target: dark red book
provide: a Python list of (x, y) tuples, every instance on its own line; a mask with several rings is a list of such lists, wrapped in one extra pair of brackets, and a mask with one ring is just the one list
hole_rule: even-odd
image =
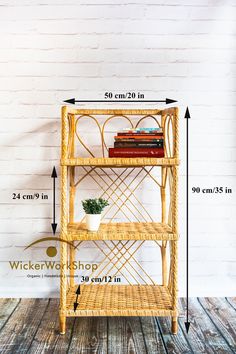
[(164, 157), (164, 149), (162, 148), (109, 148), (109, 157), (150, 157), (159, 158)]
[(125, 143), (132, 144), (130, 143), (141, 144), (145, 144), (145, 143), (149, 144), (158, 143), (156, 144), (162, 143), (162, 144), (164, 143), (164, 139), (148, 139), (150, 140), (144, 139), (115, 139), (115, 143)]
[(122, 140), (120, 139), (125, 139), (142, 140), (147, 140), (162, 139), (164, 138), (162, 133), (162, 135), (155, 135), (147, 134), (143, 135), (135, 134), (133, 135), (126, 135), (116, 136), (113, 138), (117, 141)]

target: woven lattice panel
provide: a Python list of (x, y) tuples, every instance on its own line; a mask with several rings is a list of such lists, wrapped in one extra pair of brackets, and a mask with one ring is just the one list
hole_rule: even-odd
[(172, 306), (171, 297), (167, 287), (162, 286), (140, 285), (127, 286), (121, 285), (81, 285), (81, 295), (78, 296), (78, 302), (79, 304), (77, 309), (74, 313), (74, 303), (76, 300), (76, 292), (77, 286), (70, 289), (67, 294), (67, 303), (66, 310), (67, 316), (133, 316), (170, 315), (172, 311)]

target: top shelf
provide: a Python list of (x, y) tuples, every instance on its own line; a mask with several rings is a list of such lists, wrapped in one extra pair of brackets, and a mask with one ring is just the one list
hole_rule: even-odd
[[(178, 125), (178, 107), (173, 107), (162, 109), (91, 109), (77, 109), (65, 106), (62, 109), (62, 139), (61, 166), (91, 166), (115, 168), (130, 167), (159, 166), (175, 166), (179, 165), (179, 153), (178, 142), (179, 138)], [(122, 126), (126, 128), (133, 128), (143, 126), (146, 120), (151, 120), (153, 126), (158, 127), (163, 129), (164, 141), (164, 158), (150, 157), (106, 157), (108, 147), (111, 142), (106, 140), (108, 137), (106, 133), (109, 125), (116, 117), (122, 120)], [(81, 119), (86, 121), (88, 131), (92, 131), (97, 134), (98, 140), (96, 144), (101, 144), (102, 153), (103, 157), (93, 157), (91, 146), (94, 142), (80, 134), (79, 126)], [(80, 157), (83, 153), (81, 149), (87, 150), (91, 157)], [(114, 131), (110, 128), (109, 132), (112, 133)]]
[(153, 166), (174, 166), (179, 165), (179, 159), (173, 158), (104, 158), (75, 158), (61, 159), (61, 166), (88, 166), (111, 167), (132, 167)]

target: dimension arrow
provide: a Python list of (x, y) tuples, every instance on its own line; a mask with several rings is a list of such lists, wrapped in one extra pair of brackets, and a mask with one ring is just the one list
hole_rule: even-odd
[(188, 107), (187, 108), (185, 113), (186, 125), (186, 318), (185, 327), (188, 334), (188, 332), (190, 327), (189, 316), (189, 123), (190, 115)]
[(74, 303), (74, 312), (75, 312), (79, 304), (78, 301), (78, 295), (80, 295), (80, 285), (79, 285), (76, 291), (76, 301)]
[(57, 226), (57, 223), (55, 223), (55, 178), (57, 178), (57, 173), (54, 165), (53, 170), (51, 176), (52, 179), (53, 177), (53, 223), (51, 223), (52, 231), (53, 229), (53, 234), (55, 234)]
[(93, 103), (106, 102), (106, 103), (113, 102), (134, 102), (149, 102), (153, 103), (162, 102), (168, 104), (170, 104), (178, 101), (171, 99), (167, 98), (164, 100), (128, 100), (130, 99), (124, 100), (88, 100), (77, 100), (74, 98), (71, 99), (65, 100), (63, 102), (72, 104), (79, 103), (85, 103), (85, 102), (89, 103)]

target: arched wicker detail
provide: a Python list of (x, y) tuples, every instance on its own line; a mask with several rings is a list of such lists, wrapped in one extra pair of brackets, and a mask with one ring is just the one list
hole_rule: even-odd
[(81, 144), (88, 152), (92, 157), (96, 157), (95, 156), (83, 141), (79, 135), (77, 131), (77, 127), (79, 120), (83, 118), (88, 117), (93, 120), (96, 124), (99, 130), (101, 138), (101, 142), (103, 145), (103, 140), (102, 131), (97, 119), (90, 115), (82, 115), (78, 117), (75, 122), (75, 133), (78, 139)]
[(107, 143), (106, 145), (105, 138), (105, 127), (109, 121), (115, 118), (124, 118), (131, 124), (131, 128), (133, 128), (133, 124), (130, 118), (124, 115), (121, 116), (115, 115), (112, 116), (106, 119), (102, 126), (102, 143), (103, 153), (103, 157), (105, 156), (104, 152), (104, 148), (105, 146), (106, 150), (108, 150)]

